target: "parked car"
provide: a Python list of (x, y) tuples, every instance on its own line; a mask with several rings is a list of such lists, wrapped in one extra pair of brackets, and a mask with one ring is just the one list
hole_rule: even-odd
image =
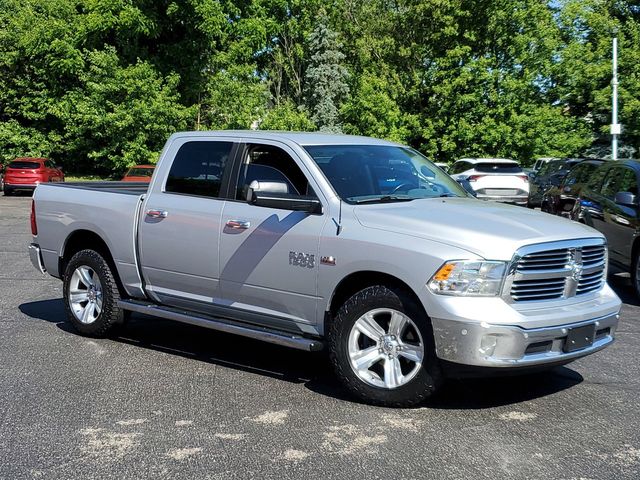
[(446, 172), (448, 172), (449, 168), (449, 166), (447, 163), (439, 162), (435, 162), (436, 167), (437, 166)]
[(457, 161), (453, 164), (449, 172), (454, 179), (469, 182), (477, 198), (484, 200), (489, 200), (523, 205), (527, 204), (529, 193), (529, 179), (517, 162), (509, 159), (489, 158), (465, 158)]
[[(31, 219), (33, 241), (29, 248), (32, 263), (40, 271), (62, 279), (65, 310), (69, 323), (83, 335), (104, 336), (125, 319), (124, 311), (135, 311), (309, 351), (327, 348), (337, 376), (352, 394), (367, 402), (391, 406), (415, 405), (437, 391), (446, 375), (460, 368), (482, 372), (550, 368), (601, 350), (613, 342), (621, 301), (606, 283), (604, 236), (581, 224), (538, 212), (495, 203), (489, 206), (469, 197), (457, 183), (414, 149), (382, 140), (340, 135), (247, 131), (176, 133), (169, 138), (149, 186), (121, 183), (41, 185), (35, 192)], [(380, 189), (379, 174), (386, 178), (391, 169), (414, 172), (408, 183)]]
[(129, 182), (137, 182), (150, 183), (155, 167), (155, 165), (136, 165), (138, 166), (131, 167), (126, 173), (122, 179), (122, 181)]
[(580, 196), (583, 189), (598, 167), (604, 163), (604, 160), (596, 159), (587, 159), (572, 167), (558, 186), (554, 186), (544, 192), (541, 203), (541, 210), (548, 213), (567, 217), (573, 220), (579, 220), (575, 215), (576, 211), (576, 202)]
[(553, 187), (559, 185), (571, 168), (581, 161), (582, 159), (565, 158), (567, 159), (553, 160), (545, 163), (534, 176), (530, 184), (530, 191), (528, 205), (529, 208), (541, 207), (543, 193)]
[(21, 158), (17, 158), (8, 164), (5, 170), (4, 179), (4, 195), (8, 196), (19, 190), (33, 191), (39, 184), (54, 182), (64, 182), (64, 173), (53, 161), (43, 158), (36, 158), (25, 157)]
[(554, 157), (541, 157), (537, 159), (536, 160), (532, 169), (536, 172), (538, 171), (547, 163), (554, 160), (558, 160), (558, 158)]
[(607, 162), (603, 163), (594, 173), (592, 179), (583, 190), (579, 201), (577, 217), (583, 222), (601, 232), (606, 237), (609, 248), (609, 263), (613, 266), (621, 269), (630, 272), (636, 295), (640, 296), (640, 222), (639, 189), (638, 176), (640, 172), (640, 160), (625, 160)]

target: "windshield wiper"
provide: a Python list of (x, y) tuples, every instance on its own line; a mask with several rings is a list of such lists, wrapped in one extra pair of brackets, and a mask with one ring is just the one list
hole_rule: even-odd
[(356, 204), (377, 203), (405, 202), (414, 200), (414, 198), (408, 197), (402, 197), (387, 195), (383, 195), (385, 196), (381, 196), (373, 198), (366, 198), (358, 200), (354, 200)]

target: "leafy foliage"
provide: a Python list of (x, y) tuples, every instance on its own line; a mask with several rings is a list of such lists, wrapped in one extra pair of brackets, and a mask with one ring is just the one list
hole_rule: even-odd
[(619, 37), (621, 153), (629, 156), (640, 151), (640, 7), (632, 0), (395, 0), (329, 0), (46, 0), (0, 0), (0, 162), (27, 155), (50, 156), (70, 170), (87, 174), (116, 175), (132, 164), (154, 162), (168, 134), (183, 129), (253, 128), (287, 130), (326, 130), (375, 136), (408, 143), (441, 162), (465, 156), (508, 156), (527, 162), (538, 156), (608, 155), (609, 151), (611, 38), (615, 31)]

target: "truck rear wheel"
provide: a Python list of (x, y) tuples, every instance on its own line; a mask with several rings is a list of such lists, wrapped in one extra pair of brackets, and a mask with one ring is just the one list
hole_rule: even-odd
[(95, 250), (81, 250), (73, 256), (65, 269), (63, 285), (63, 294), (65, 306), (69, 323), (81, 334), (94, 337), (105, 337), (113, 327), (123, 323), (124, 314), (117, 304), (120, 299), (117, 283), (109, 265), (103, 257)]
[(442, 384), (442, 375), (435, 351), (431, 326), (425, 312), (404, 291), (383, 286), (373, 286), (360, 291), (347, 300), (337, 313), (329, 332), (330, 358), (338, 377), (350, 392), (365, 402), (384, 406), (403, 407), (416, 405), (435, 393)]

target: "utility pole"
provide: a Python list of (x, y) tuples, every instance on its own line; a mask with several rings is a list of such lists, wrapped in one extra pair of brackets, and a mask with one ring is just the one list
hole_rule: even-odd
[[(612, 65), (613, 74), (612, 83), (612, 121), (611, 125), (612, 145), (612, 160), (618, 160), (618, 137), (621, 133), (621, 126), (618, 122), (618, 89), (617, 66), (617, 37), (613, 37), (613, 47), (612, 56), (613, 54)], [(617, 31), (614, 31), (614, 35), (617, 35)]]

